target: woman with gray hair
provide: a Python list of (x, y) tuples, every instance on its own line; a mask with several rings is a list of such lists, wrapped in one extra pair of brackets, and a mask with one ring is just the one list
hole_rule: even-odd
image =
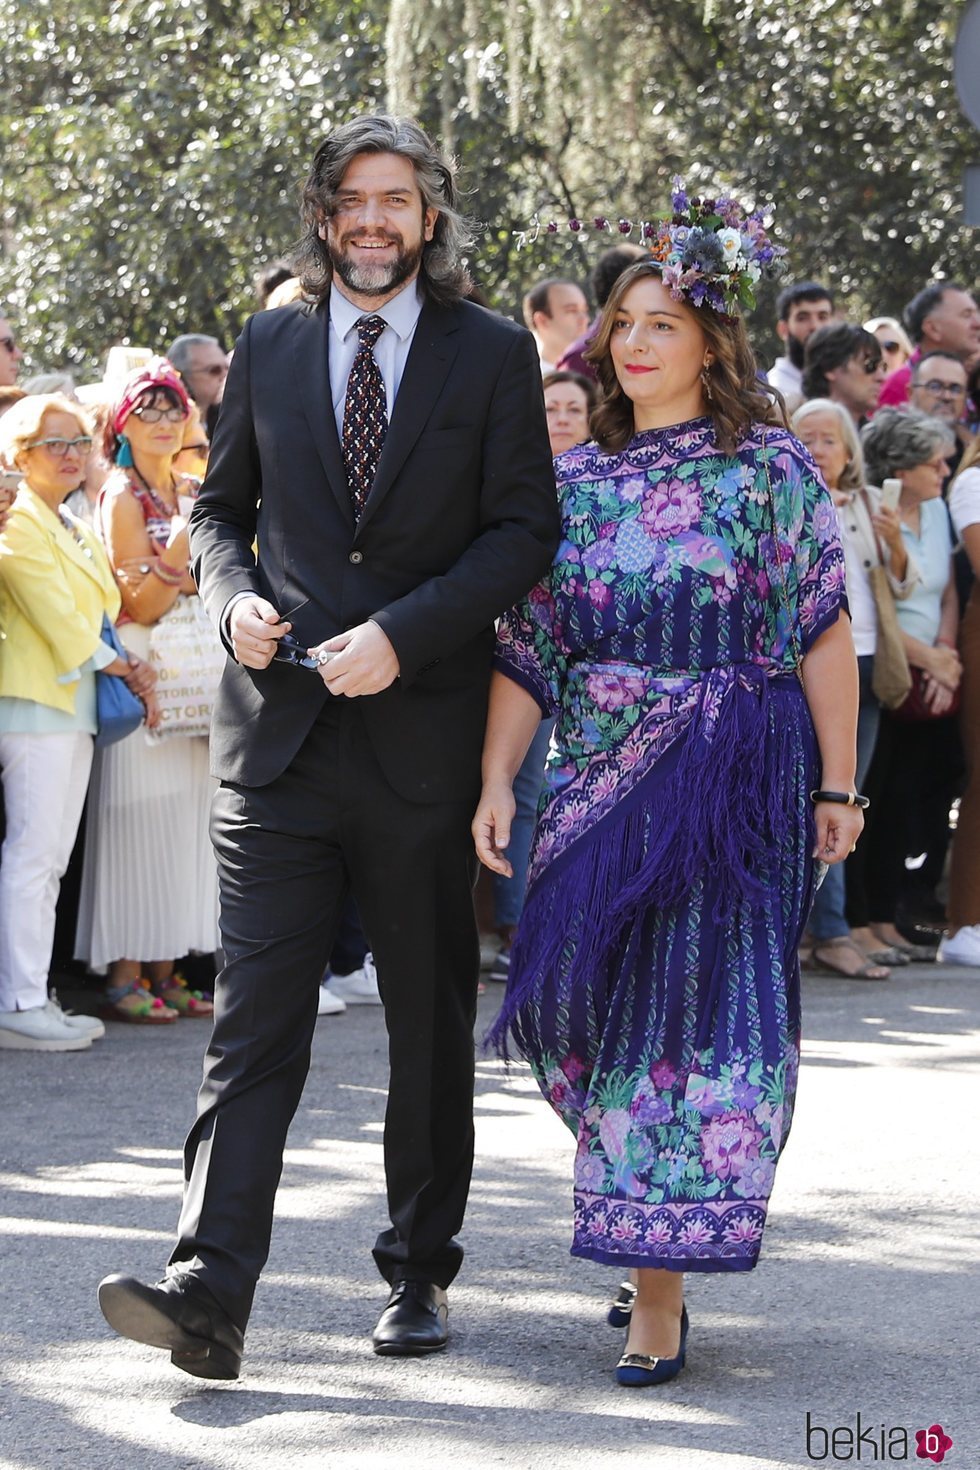
[[(860, 679), (860, 697), (857, 743), (857, 787), (862, 790), (878, 736), (880, 707), (872, 686), (878, 631), (878, 620), (870, 574), (871, 567), (883, 564), (894, 598), (906, 599), (919, 579), (918, 570), (903, 541), (899, 513), (882, 505), (878, 490), (867, 487), (864, 460), (854, 419), (841, 404), (825, 398), (813, 398), (795, 412), (790, 426), (816, 462), (836, 507), (845, 557), (847, 594)], [(896, 949), (886, 947), (866, 928), (856, 934), (851, 932), (845, 915), (848, 862), (830, 868), (814, 902), (809, 928), (814, 942), (805, 967), (853, 979), (884, 980), (891, 974), (886, 966), (906, 963), (906, 958)]]
[(944, 425), (915, 409), (885, 408), (861, 432), (868, 477), (878, 485), (891, 478), (902, 482), (898, 506), (903, 540), (921, 575), (909, 594), (897, 604), (897, 614), (914, 683), (913, 693), (899, 711), (883, 711), (878, 742), (866, 785), (872, 800), (872, 818), (854, 865), (863, 882), (848, 883), (848, 911), (855, 928), (868, 923), (877, 938), (910, 957), (933, 958), (933, 950), (909, 944), (895, 922), (910, 851), (943, 851), (948, 837), (945, 818), (954, 785), (962, 772), (962, 757), (955, 715), (962, 666), (956, 649), (959, 615), (952, 560), (953, 545), (949, 517), (941, 495), (948, 435)]

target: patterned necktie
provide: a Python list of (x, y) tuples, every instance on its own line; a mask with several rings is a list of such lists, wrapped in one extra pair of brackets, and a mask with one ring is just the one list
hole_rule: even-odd
[(355, 522), (359, 519), (372, 486), (381, 455), (388, 426), (385, 389), (382, 375), (373, 351), (374, 346), (387, 324), (380, 316), (363, 316), (356, 322), (359, 344), (350, 373), (347, 387), (343, 421), (343, 453)]

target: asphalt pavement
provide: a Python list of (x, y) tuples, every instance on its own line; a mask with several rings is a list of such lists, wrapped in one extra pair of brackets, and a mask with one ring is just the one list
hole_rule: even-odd
[[(944, 1464), (954, 1470), (980, 1467), (980, 1410), (977, 1391), (980, 1230), (977, 1211), (980, 971), (918, 966), (879, 984), (806, 977), (804, 1059), (794, 1129), (780, 1166), (760, 1266), (752, 1274), (690, 1276), (688, 1370), (662, 1389), (624, 1391), (611, 1378), (623, 1337), (603, 1322), (616, 1273), (569, 1257), (571, 1139), (541, 1100), (526, 1070), (480, 1061), (477, 1088), (477, 1163), (464, 1237), (468, 1258), (451, 1294), (451, 1349), (427, 1359), (378, 1359), (369, 1335), (386, 1296), (369, 1251), (384, 1216), (381, 1138), (387, 1063), (381, 1014), (368, 1006), (319, 1022), (311, 1077), (289, 1141), (270, 1264), (258, 1292), (239, 1383), (213, 1387), (172, 1369), (165, 1354), (114, 1338), (99, 1315), (94, 1288), (110, 1270), (158, 1278), (168, 1254), (180, 1197), (180, 1143), (191, 1118), (208, 1023), (187, 1020), (161, 1031), (115, 1025), (89, 1052), (69, 1055), (0, 1054), (0, 1470), (401, 1470), (485, 1467), (669, 1467), (673, 1470), (770, 1470), (814, 1464)], [(916, 1432), (940, 1425), (952, 1444), (943, 1461), (917, 1458)], [(481, 1031), (491, 1020), (500, 991), (491, 985), (481, 1003)]]

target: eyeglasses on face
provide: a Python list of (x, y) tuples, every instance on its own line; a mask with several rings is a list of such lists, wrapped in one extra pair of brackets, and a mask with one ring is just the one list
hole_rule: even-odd
[(148, 406), (137, 406), (132, 411), (133, 415), (148, 424), (155, 424), (163, 420), (174, 423), (181, 421), (188, 416), (183, 408), (174, 406), (163, 408)]
[(26, 447), (30, 449), (46, 447), (55, 458), (65, 459), (71, 450), (76, 449), (85, 456), (91, 449), (93, 439), (89, 436), (79, 436), (73, 439), (55, 438), (42, 439)]
[(914, 386), (938, 396), (958, 397), (965, 396), (966, 390), (965, 385), (945, 383), (938, 380), (931, 380), (924, 382), (916, 383)]
[(898, 341), (892, 340), (885, 340), (880, 342), (880, 345), (883, 352), (893, 353), (899, 350), (901, 345)]
[(15, 340), (12, 336), (8, 335), (6, 336), (0, 337), (0, 346), (2, 346), (10, 353), (14, 352), (16, 345)]
[(224, 376), (228, 373), (228, 368), (226, 364), (216, 364), (218, 363), (195, 368), (190, 370), (192, 374), (202, 374), (215, 377)]
[(862, 365), (865, 373), (870, 376), (878, 372), (882, 365), (880, 357), (876, 359), (865, 359)]

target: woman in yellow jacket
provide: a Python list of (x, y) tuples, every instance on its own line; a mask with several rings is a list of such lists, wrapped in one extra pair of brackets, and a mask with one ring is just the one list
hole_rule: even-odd
[(0, 1049), (64, 1051), (85, 1049), (105, 1029), (90, 1017), (65, 1015), (47, 993), (59, 885), (72, 851), (88, 785), (96, 726), (96, 669), (120, 675), (147, 704), (151, 719), (153, 672), (141, 660), (123, 659), (101, 638), (104, 614), (115, 620), (121, 599), (102, 545), (93, 532), (61, 504), (82, 479), (91, 439), (83, 409), (61, 395), (34, 395), (18, 402), (0, 422), (0, 448), (24, 476), (0, 536), (0, 755), (7, 831), (0, 857)]

